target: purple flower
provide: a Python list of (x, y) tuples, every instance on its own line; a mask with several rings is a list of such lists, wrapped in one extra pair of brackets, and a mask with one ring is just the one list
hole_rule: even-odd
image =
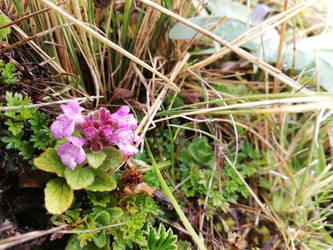
[(58, 151), (57, 152), (63, 164), (70, 167), (70, 168), (74, 170), (76, 166), (76, 164), (80, 164), (84, 162), (85, 160), (85, 153), (82, 147), (86, 142), (87, 141), (83, 138), (79, 138), (72, 136), (68, 136), (70, 137), (67, 137), (68, 142), (58, 147)]
[(114, 130), (114, 122), (112, 122), (110, 112), (104, 108), (100, 108), (99, 110), (92, 113), (85, 117), (84, 118), (84, 122), (79, 125), (79, 130), (81, 134), (88, 141), (84, 146), (92, 151), (98, 152), (102, 150), (103, 147), (112, 146), (113, 144), (108, 138), (111, 136)]
[[(85, 162), (85, 153), (83, 147), (95, 152), (100, 152), (105, 147), (117, 145), (121, 153), (126, 156), (131, 156), (138, 152), (137, 148), (133, 144), (139, 139), (134, 132), (134, 130), (137, 126), (137, 121), (133, 114), (130, 114), (130, 108), (127, 106), (120, 107), (118, 111), (111, 115), (107, 109), (101, 108), (87, 116), (81, 115), (82, 108), (80, 107), (78, 102), (74, 100), (69, 102), (67, 105), (60, 105), (63, 111), (62, 115), (58, 116), (56, 121), (52, 123), (50, 128), (51, 134), (58, 138), (67, 137), (65, 138), (69, 141), (58, 147), (58, 154), (63, 163), (73, 169), (78, 164)], [(75, 130), (79, 132), (82, 138), (71, 136)]]
[(64, 114), (58, 116), (56, 121), (51, 124), (50, 131), (52, 135), (58, 138), (62, 138), (64, 136), (66, 137), (71, 136), (74, 131), (76, 123), (77, 124), (81, 124), (84, 120), (83, 114), (82, 116), (80, 112), (84, 109), (79, 106), (79, 104), (76, 100), (72, 100), (74, 101), (70, 101), (67, 105), (61, 105), (62, 111), (63, 109)]
[(111, 141), (119, 147), (119, 150), (123, 155), (127, 156), (131, 156), (137, 153), (138, 152), (137, 148), (132, 144), (137, 141), (138, 141), (138, 138), (134, 131), (126, 128), (120, 128), (115, 131), (110, 138)]
[(117, 128), (135, 129), (137, 126), (137, 121), (133, 114), (129, 114), (130, 110), (130, 107), (128, 106), (121, 106), (118, 111), (111, 115), (111, 121), (113, 121), (116, 125), (117, 123)]

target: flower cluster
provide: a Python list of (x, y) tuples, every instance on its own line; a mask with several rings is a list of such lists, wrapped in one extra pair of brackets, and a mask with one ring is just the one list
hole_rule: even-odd
[[(116, 113), (112, 114), (104, 108), (102, 108), (86, 116), (81, 114), (82, 109), (77, 101), (72, 101), (65, 105), (61, 105), (64, 114), (58, 116), (56, 121), (52, 123), (50, 128), (51, 134), (58, 138), (66, 138), (67, 142), (58, 148), (58, 154), (63, 163), (73, 169), (75, 168), (76, 164), (82, 164), (85, 160), (85, 154), (84, 149), (89, 149), (95, 152), (100, 152), (103, 147), (117, 145), (121, 153), (126, 156), (131, 156), (137, 153), (137, 149), (133, 144), (138, 139), (133, 130), (137, 127), (137, 121), (132, 113), (131, 115), (129, 106), (121, 106)], [(76, 131), (83, 137), (81, 138), (71, 136)]]

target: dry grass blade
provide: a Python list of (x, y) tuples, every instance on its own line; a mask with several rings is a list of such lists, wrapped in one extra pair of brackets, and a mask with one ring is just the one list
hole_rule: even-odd
[[(151, 107), (149, 111), (144, 117), (138, 126), (135, 132), (138, 134), (143, 130), (141, 134), (140, 139), (136, 144), (137, 147), (141, 142), (145, 134), (151, 123), (152, 123), (155, 116), (162, 103), (167, 92), (167, 88), (163, 88), (162, 90)], [(178, 73), (179, 73), (186, 63), (190, 56), (189, 54), (186, 54), (182, 61), (181, 61), (177, 64), (175, 66), (170, 78), (173, 80), (175, 79)]]
[(8, 46), (7, 46), (1, 50), (1, 53), (3, 53), (14, 48), (18, 46), (20, 46), (30, 41), (44, 36), (59, 29), (72, 25), (72, 23), (65, 23), (67, 24), (60, 25), (41, 32), (35, 35), (19, 41), (15, 43)]
[[(319, 96), (299, 97), (290, 98), (271, 100), (257, 101), (246, 103), (234, 104), (232, 105), (219, 107), (202, 109), (191, 111), (185, 111), (179, 114), (168, 117), (155, 120), (155, 122), (159, 122), (165, 120), (191, 115), (206, 114), (210, 114), (216, 112), (235, 109), (242, 108), (257, 108), (261, 106), (265, 107), (268, 105), (274, 105), (278, 104), (282, 105), (285, 104), (306, 103), (306, 111), (310, 111), (327, 108), (332, 110), (333, 106), (333, 96), (329, 95), (317, 95)], [(292, 112), (290, 111), (298, 112), (302, 112), (305, 110), (298, 110), (298, 108), (293, 105), (287, 107), (283, 106), (279, 108), (274, 108), (278, 113), (287, 112)], [(242, 110), (247, 113), (258, 112), (252, 109), (250, 110)], [(272, 113), (274, 109), (268, 111)]]
[[(67, 72), (52, 58), (42, 49), (33, 41), (31, 40), (32, 41), (28, 41), (28, 43), (43, 60), (47, 61), (50, 66), (60, 74), (63, 74)], [(22, 39), (28, 39), (30, 36), (27, 35), (21, 28), (16, 25), (12, 25), (12, 27)], [(0, 14), (6, 16), (5, 13), (0, 10)], [(7, 17), (8, 21), (12, 21), (11, 19)]]
[(201, 33), (207, 37), (217, 42), (231, 50), (238, 55), (243, 58), (256, 65), (263, 70), (278, 79), (282, 82), (293, 88), (297, 90), (301, 89), (303, 93), (310, 94), (314, 92), (305, 88), (302, 89), (302, 85), (301, 85), (283, 73), (279, 70), (267, 63), (254, 56), (246, 51), (231, 44), (227, 42), (211, 32), (208, 31), (196, 24), (178, 15), (155, 3), (148, 0), (139, 0), (143, 3), (171, 17), (193, 29)]
[(42, 0), (42, 2), (53, 10), (57, 12), (62, 16), (68, 20), (72, 22), (84, 30), (90, 35), (98, 40), (102, 42), (123, 55), (155, 74), (166, 82), (167, 87), (172, 89), (176, 91), (180, 91), (176, 84), (159, 72), (146, 63), (144, 62), (127, 51), (111, 41), (104, 36), (98, 33), (84, 23), (78, 20), (53, 3), (47, 0)]
[[(270, 18), (258, 25), (254, 27), (230, 43), (233, 45), (238, 47), (268, 31), (270, 29), (274, 28), (288, 20), (312, 5), (319, 0), (312, 0), (301, 4), (281, 13)], [(229, 48), (224, 47), (217, 52), (203, 60), (191, 66), (190, 65), (190, 69), (194, 71), (198, 70), (212, 63), (231, 51)]]
[(24, 106), (14, 106), (0, 107), (0, 111), (4, 111), (15, 110), (21, 109), (22, 107), (27, 109), (32, 108), (37, 108), (41, 107), (57, 105), (69, 102), (69, 101), (76, 100), (80, 102), (85, 102), (94, 99), (100, 98), (102, 96), (95, 97), (97, 96), (90, 96), (88, 97), (83, 97), (70, 99), (57, 101), (44, 103), (28, 105)]
[(20, 244), (46, 235), (54, 233), (65, 228), (68, 225), (64, 225), (58, 227), (43, 231), (35, 231), (27, 233), (22, 235), (11, 237), (6, 239), (0, 240), (0, 250), (3, 249), (7, 249), (9, 248)]

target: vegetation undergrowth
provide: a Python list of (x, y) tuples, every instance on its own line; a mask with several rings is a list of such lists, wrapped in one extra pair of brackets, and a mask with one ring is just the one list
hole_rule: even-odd
[[(4, 0), (0, 4), (0, 227), (0, 249), (20, 245), (32, 249), (324, 249), (333, 246), (332, 229), (333, 137), (331, 80), (333, 47), (328, 41), (332, 40), (330, 20), (331, 2), (322, 0), (292, 1), (247, 1), (243, 0), (181, 1), (164, 0), (153, 2), (148, 0), (110, 1), (90, 0), (68, 1), (31, 0), (27, 1)], [(31, 239), (30, 231), (36, 232)]]

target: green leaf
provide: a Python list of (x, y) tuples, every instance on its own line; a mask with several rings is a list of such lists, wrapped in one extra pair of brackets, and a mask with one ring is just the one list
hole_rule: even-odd
[(110, 191), (116, 188), (116, 181), (110, 176), (105, 172), (103, 170), (99, 170), (93, 169), (94, 175), (95, 175), (95, 179), (93, 183), (85, 188), (88, 190), (93, 191), (99, 191), (101, 192), (106, 191)]
[(65, 168), (64, 174), (67, 182), (71, 187), (71, 188), (75, 190), (82, 189), (92, 184), (95, 178), (94, 174), (92, 170), (92, 169), (85, 167), (77, 167), (73, 170), (69, 168)]
[(105, 230), (101, 230), (103, 231), (98, 232), (96, 236), (93, 237), (93, 240), (95, 244), (98, 248), (101, 248), (105, 246), (106, 244), (107, 239), (105, 234)]
[[(10, 27), (6, 27), (8, 28), (1, 29), (0, 32), (0, 40), (1, 40), (5, 39), (8, 34), (10, 34), (11, 30), (10, 31)], [(9, 22), (6, 16), (2, 15), (0, 15), (0, 26), (4, 25), (9, 23)]]
[(30, 142), (33, 142), (34, 148), (36, 148), (44, 151), (47, 147), (52, 146), (54, 145), (55, 141), (54, 137), (50, 134), (50, 131), (47, 124), (46, 119), (44, 114), (39, 112), (35, 112), (32, 116), (32, 119), (28, 120), (31, 126), (31, 131), (32, 129), (33, 133), (30, 138)]
[(94, 219), (97, 225), (97, 227), (99, 227), (106, 226), (110, 224), (110, 218), (111, 218), (109, 213), (106, 211), (102, 211), (100, 212), (96, 215)]
[[(23, 107), (22, 107), (18, 110), (9, 110), (5, 112), (5, 115), (12, 118), (16, 121), (23, 121), (31, 118), (33, 113), (36, 111), (36, 108), (27, 109)], [(13, 96), (13, 93), (7, 91), (5, 97), (5, 98), (7, 102), (7, 106), (24, 106), (32, 104), (30, 100), (27, 96), (23, 98), (21, 94), (17, 93), (16, 92)]]
[[(88, 243), (84, 246), (81, 246), (77, 235), (73, 235), (69, 240), (65, 249), (66, 250), (79, 250), (77, 249), (84, 250), (95, 250), (97, 249), (96, 245), (92, 242), (86, 242)], [(109, 244), (104, 244), (106, 245), (102, 248), (98, 248), (101, 250), (108, 250), (110, 249)], [(106, 243), (110, 243), (109, 242), (108, 238)]]
[(55, 149), (53, 148), (48, 148), (47, 150), (34, 160), (34, 164), (36, 165), (38, 169), (48, 172), (54, 173), (58, 175), (60, 177), (65, 177), (64, 172), (67, 167), (62, 163)]
[(19, 134), (19, 133), (23, 131), (22, 130), (24, 126), (23, 122), (13, 122), (12, 120), (8, 119), (5, 122), (5, 124), (8, 126), (8, 130), (15, 136)]
[(92, 204), (94, 206), (107, 207), (107, 205), (111, 202), (112, 198), (111, 196), (107, 195), (104, 194), (106, 193), (97, 192), (93, 192), (87, 191), (87, 194), (88, 198)]
[(116, 148), (112, 147), (105, 147), (104, 149), (103, 147), (103, 151), (106, 155), (106, 158), (102, 165), (101, 164), (100, 169), (104, 169), (107, 170), (113, 168), (114, 168), (120, 165), (122, 161), (122, 154)]
[(111, 219), (112, 220), (113, 220), (123, 215), (123, 213), (124, 213), (122, 209), (118, 207), (114, 207), (108, 210), (108, 211), (110, 215)]
[(150, 225), (149, 224), (147, 235), (147, 246), (142, 248), (143, 249), (166, 250), (170, 250), (177, 249), (177, 236), (173, 235), (173, 232), (170, 227), (167, 232), (164, 226), (161, 222), (159, 226), (157, 233), (156, 230)]
[(56, 179), (51, 179), (46, 185), (46, 187), (44, 191), (45, 195), (45, 205), (48, 212), (52, 214), (60, 214), (67, 210), (70, 206), (73, 200), (73, 191), (70, 187), (65, 181), (64, 179), (58, 178), (54, 178)]
[(103, 163), (106, 158), (107, 155), (103, 152), (87, 152), (86, 154), (86, 158), (90, 166), (96, 169)]
[[(105, 211), (101, 211), (96, 215), (94, 219), (97, 227), (106, 226), (110, 224), (110, 215), (109, 213)], [(105, 230), (101, 230), (101, 231), (97, 233), (97, 235), (93, 237), (93, 240), (97, 247), (98, 246), (100, 248), (104, 247), (106, 243), (106, 241)]]

